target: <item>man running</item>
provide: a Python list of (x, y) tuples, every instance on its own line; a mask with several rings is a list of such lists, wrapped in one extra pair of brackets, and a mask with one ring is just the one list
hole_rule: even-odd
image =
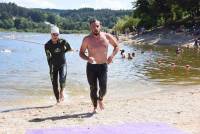
[[(84, 37), (80, 50), (80, 54), (79, 52), (80, 57), (87, 61), (88, 61), (86, 69), (87, 77), (90, 88), (90, 96), (94, 107), (93, 112), (96, 112), (97, 108), (97, 100), (101, 110), (104, 110), (103, 99), (106, 93), (107, 87), (107, 64), (111, 63), (114, 57), (117, 53), (119, 50), (118, 44), (116, 40), (111, 34), (105, 33), (100, 31), (101, 29), (100, 21), (96, 20), (97, 19), (92, 19), (90, 22), (90, 28), (91, 32), (88, 36)], [(112, 53), (109, 57), (108, 55), (108, 47), (110, 43), (114, 48)], [(97, 84), (97, 80), (99, 83), (99, 93), (98, 91)], [(85, 53), (87, 49), (88, 54), (86, 55)]]
[[(55, 26), (52, 26), (51, 29), (51, 38), (45, 45), (45, 50), (49, 67), (50, 71), (50, 75), (54, 93), (55, 96), (58, 104), (59, 103), (62, 101), (64, 101), (64, 91), (66, 78), (67, 72), (67, 66), (65, 57), (65, 53), (72, 50), (69, 44), (66, 40), (62, 39), (59, 38), (59, 28)], [(58, 73), (59, 75), (60, 91), (58, 88)]]

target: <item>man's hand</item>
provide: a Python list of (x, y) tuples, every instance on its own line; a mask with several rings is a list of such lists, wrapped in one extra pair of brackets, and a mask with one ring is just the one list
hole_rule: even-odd
[(113, 56), (109, 56), (107, 60), (107, 64), (110, 64), (113, 60)]
[(94, 58), (92, 57), (88, 57), (88, 62), (92, 64), (96, 64), (96, 62)]

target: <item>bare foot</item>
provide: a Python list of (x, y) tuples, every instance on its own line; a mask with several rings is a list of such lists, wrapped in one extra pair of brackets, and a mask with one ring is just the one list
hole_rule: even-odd
[(102, 101), (100, 100), (98, 100), (99, 108), (102, 110), (104, 110), (104, 105)]
[(61, 102), (64, 101), (64, 91), (62, 89), (60, 92), (60, 100)]
[(94, 114), (97, 113), (97, 108), (94, 108), (92, 113)]
[(56, 104), (54, 105), (59, 105), (60, 104), (60, 100), (57, 100)]

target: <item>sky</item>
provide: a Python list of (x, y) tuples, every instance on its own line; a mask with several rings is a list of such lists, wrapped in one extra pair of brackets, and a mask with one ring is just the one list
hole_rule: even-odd
[(0, 2), (2, 2), (6, 3), (11, 2), (16, 4), (19, 6), (21, 6), (29, 8), (45, 8), (62, 9), (76, 9), (88, 7), (96, 9), (101, 9), (106, 8), (115, 10), (122, 9), (132, 9), (132, 4), (130, 3), (136, 0), (0, 0)]

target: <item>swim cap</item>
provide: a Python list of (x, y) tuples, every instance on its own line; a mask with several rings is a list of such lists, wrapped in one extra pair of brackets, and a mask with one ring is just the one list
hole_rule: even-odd
[(52, 26), (51, 29), (51, 33), (55, 33), (59, 34), (59, 28), (56, 26)]

